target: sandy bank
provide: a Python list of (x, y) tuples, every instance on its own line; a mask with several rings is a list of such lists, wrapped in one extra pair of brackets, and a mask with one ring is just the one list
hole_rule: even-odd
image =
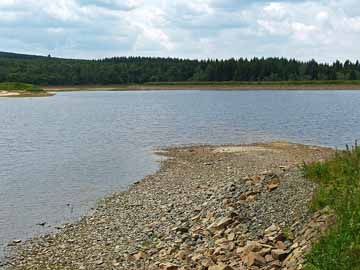
[(54, 93), (42, 92), (36, 93), (36, 92), (18, 91), (1, 91), (0, 93), (0, 97), (12, 97), (16, 98), (25, 97), (47, 97), (56, 95)]
[(0, 91), (0, 97), (7, 97), (18, 96), (21, 94), (17, 92), (5, 91)]
[[(18, 254), (9, 261), (9, 269), (163, 269), (167, 270), (188, 269), (228, 270), (237, 269), (270, 269), (265, 259), (280, 265), (285, 263), (285, 259), (292, 252), (289, 247), (296, 244), (297, 236), (301, 239), (302, 231), (311, 234), (305, 228), (310, 221), (316, 223), (319, 218), (323, 221), (322, 214), (313, 217), (307, 206), (316, 185), (303, 178), (299, 166), (303, 163), (327, 158), (335, 153), (332, 149), (279, 142), (274, 143), (231, 146), (199, 146), (172, 148), (159, 152), (169, 158), (163, 161), (160, 170), (129, 187), (127, 191), (114, 194), (100, 202), (94, 214), (84, 218), (78, 223), (68, 225), (58, 233), (31, 240), (22, 245), (14, 243)], [(278, 238), (287, 229), (288, 239)], [(258, 268), (242, 268), (250, 265)], [(310, 240), (304, 244), (310, 245)]]

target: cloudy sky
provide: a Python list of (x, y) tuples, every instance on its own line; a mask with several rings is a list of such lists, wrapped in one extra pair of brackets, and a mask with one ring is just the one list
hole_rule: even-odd
[(193, 58), (214, 58), (278, 56), (293, 57), (304, 60), (314, 58), (321, 61), (332, 61), (336, 59), (360, 59), (360, 9), (359, 0), (312, 0), (308, 1), (290, 0), (267, 1), (261, 0), (90, 0), (0, 0), (0, 51), (7, 51), (36, 54), (50, 54), (54, 56), (78, 58), (98, 58), (123, 55), (162, 56)]

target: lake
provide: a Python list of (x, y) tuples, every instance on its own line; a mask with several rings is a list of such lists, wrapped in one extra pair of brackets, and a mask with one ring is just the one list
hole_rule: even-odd
[[(157, 170), (159, 164), (158, 159), (152, 152), (159, 147), (188, 144), (215, 144), (232, 143), (237, 144), (263, 141), (282, 140), (343, 148), (347, 144), (351, 144), (360, 137), (360, 92), (354, 91), (160, 91), (152, 92), (139, 91), (135, 92), (64, 92), (48, 98), (0, 99), (0, 247), (4, 248), (7, 243), (15, 239), (25, 239), (40, 233), (45, 233), (66, 222), (75, 220), (95, 206), (97, 200), (112, 192), (124, 190), (128, 185)], [(46, 227), (36, 225), (46, 221)]]

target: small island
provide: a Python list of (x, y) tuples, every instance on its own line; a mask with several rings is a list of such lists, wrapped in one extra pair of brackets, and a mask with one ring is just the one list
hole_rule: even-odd
[(36, 86), (31, 84), (19, 83), (10, 82), (6, 82), (4, 83), (0, 83), (0, 97), (42, 97), (51, 96), (55, 94), (53, 94), (48, 92)]

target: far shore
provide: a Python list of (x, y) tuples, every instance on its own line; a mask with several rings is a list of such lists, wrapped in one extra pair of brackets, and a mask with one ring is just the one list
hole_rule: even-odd
[(240, 91), (263, 90), (310, 90), (360, 90), (360, 84), (318, 84), (280, 84), (279, 85), (273, 84), (238, 84), (240, 85), (232, 84), (157, 84), (120, 85), (89, 85), (67, 86), (43, 86), (42, 88), (46, 91), (56, 92), (69, 91), (144, 91), (179, 90), (227, 90)]

